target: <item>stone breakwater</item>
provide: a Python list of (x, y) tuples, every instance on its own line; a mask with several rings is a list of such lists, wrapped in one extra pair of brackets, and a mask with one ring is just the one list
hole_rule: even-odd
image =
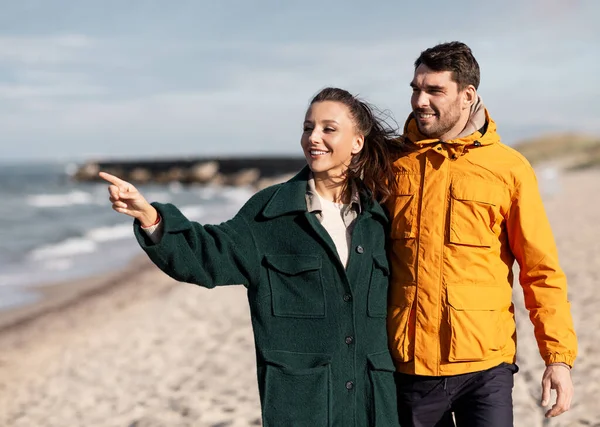
[(286, 180), (307, 164), (303, 157), (240, 157), (236, 158), (196, 158), (174, 159), (124, 160), (89, 161), (81, 165), (74, 174), (75, 179), (81, 181), (98, 181), (98, 171), (104, 171), (118, 176), (125, 180), (138, 184), (179, 182), (185, 184), (222, 185), (237, 186), (253, 186), (257, 188), (263, 188), (269, 185)]

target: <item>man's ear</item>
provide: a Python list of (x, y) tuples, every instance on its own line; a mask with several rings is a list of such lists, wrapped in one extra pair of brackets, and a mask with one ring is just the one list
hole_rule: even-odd
[(464, 89), (463, 94), (463, 109), (471, 108), (472, 105), (476, 102), (478, 97), (477, 92), (477, 91), (473, 85), (469, 85)]

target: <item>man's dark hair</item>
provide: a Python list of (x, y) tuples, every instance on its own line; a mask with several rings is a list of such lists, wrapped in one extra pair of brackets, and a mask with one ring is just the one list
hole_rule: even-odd
[(471, 50), (466, 44), (456, 41), (439, 44), (423, 51), (414, 63), (415, 69), (422, 64), (434, 71), (451, 71), (453, 79), (457, 84), (459, 92), (464, 89), (469, 85), (473, 85), (477, 90), (480, 82), (480, 70), (479, 65), (473, 55)]

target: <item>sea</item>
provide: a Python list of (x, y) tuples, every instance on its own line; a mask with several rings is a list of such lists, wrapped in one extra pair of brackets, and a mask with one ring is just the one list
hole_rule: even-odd
[[(0, 311), (37, 302), (43, 296), (35, 289), (41, 286), (98, 274), (122, 268), (134, 257), (143, 253), (134, 238), (131, 218), (113, 211), (108, 196), (108, 183), (92, 182), (78, 182), (72, 178), (77, 169), (77, 163), (22, 163), (0, 164)], [(217, 224), (232, 217), (255, 191), (250, 187), (184, 186), (178, 182), (165, 185), (136, 185), (147, 200), (176, 204), (189, 219), (208, 224)]]

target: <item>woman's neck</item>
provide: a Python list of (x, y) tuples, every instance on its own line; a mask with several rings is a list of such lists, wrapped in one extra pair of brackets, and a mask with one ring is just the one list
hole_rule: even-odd
[(348, 204), (350, 201), (349, 190), (345, 185), (345, 178), (341, 177), (335, 177), (325, 176), (317, 174), (313, 174), (315, 182), (315, 187), (320, 196), (327, 200), (338, 203)]

